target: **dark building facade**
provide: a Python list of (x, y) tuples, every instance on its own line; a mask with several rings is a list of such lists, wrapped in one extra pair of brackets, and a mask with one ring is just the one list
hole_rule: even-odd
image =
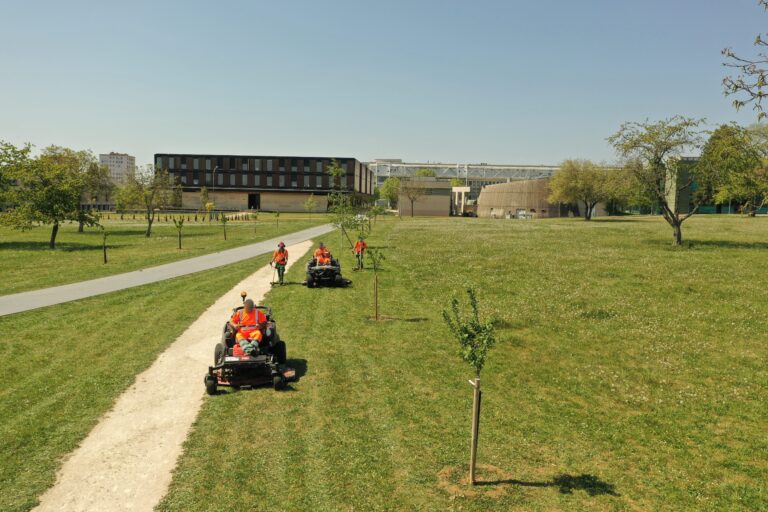
[(372, 197), (376, 179), (366, 164), (354, 158), (335, 158), (279, 156), (211, 155), (157, 153), (154, 160), (156, 168), (166, 169), (182, 188), (182, 207), (196, 209), (200, 207), (200, 191), (203, 186), (207, 188), (210, 200), (219, 208), (237, 210), (257, 209), (268, 211), (303, 211), (306, 200), (313, 194), (317, 205), (314, 211), (327, 211), (327, 197), (336, 187), (327, 171), (334, 159), (346, 172), (341, 184), (345, 190), (358, 196)]

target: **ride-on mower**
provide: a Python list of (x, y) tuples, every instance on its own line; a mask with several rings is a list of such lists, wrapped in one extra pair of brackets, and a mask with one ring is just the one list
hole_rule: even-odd
[(330, 264), (326, 265), (317, 265), (317, 259), (313, 257), (307, 262), (307, 276), (304, 284), (309, 288), (319, 286), (346, 286), (352, 284), (351, 280), (343, 278), (341, 274), (341, 266), (337, 259), (332, 258)]
[[(210, 366), (204, 380), (206, 391), (209, 395), (215, 395), (219, 386), (227, 386), (234, 389), (254, 387), (271, 383), (275, 390), (283, 389), (288, 381), (296, 380), (296, 371), (286, 366), (286, 343), (280, 339), (276, 329), (276, 323), (272, 317), (271, 307), (263, 306), (255, 306), (267, 320), (259, 326), (264, 334), (256, 352), (249, 355), (244, 353), (236, 342), (236, 334), (229, 323), (225, 322), (220, 343), (216, 344), (214, 352), (214, 365)], [(244, 307), (241, 305), (233, 309), (233, 314)], [(241, 296), (244, 303), (247, 293), (242, 291)]]

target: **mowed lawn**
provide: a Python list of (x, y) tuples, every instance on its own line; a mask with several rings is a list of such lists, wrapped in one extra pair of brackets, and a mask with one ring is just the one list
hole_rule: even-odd
[[(137, 374), (149, 367), (159, 354), (217, 299), (244, 278), (270, 261), (266, 255), (229, 266), (123, 291), (0, 318), (0, 350), (5, 378), (0, 390), (0, 510), (4, 512), (29, 510), (35, 505), (39, 496), (54, 483), (56, 472), (65, 456), (72, 451), (112, 406), (117, 397), (133, 383)], [(234, 305), (240, 297), (233, 296)]]
[(101, 229), (86, 227), (84, 233), (77, 233), (77, 224), (63, 224), (57, 238), (57, 249), (48, 249), (51, 226), (41, 226), (25, 232), (14, 231), (6, 227), (0, 228), (0, 295), (70, 283), (148, 267), (257, 242), (304, 229), (326, 222), (328, 218), (323, 214), (281, 214), (277, 220), (273, 214), (260, 213), (256, 221), (231, 221), (227, 223), (227, 241), (224, 240), (222, 224), (215, 222), (185, 222), (182, 232), (182, 249), (178, 250), (178, 233), (169, 216), (160, 215), (154, 224), (150, 238), (145, 238), (146, 225), (138, 214), (135, 221), (127, 214), (121, 222), (114, 213), (102, 222), (108, 234), (108, 264), (103, 263)]
[[(456, 510), (597, 511), (768, 510), (768, 346), (767, 218), (700, 217), (685, 223), (686, 248), (671, 248), (671, 231), (659, 218), (619, 218), (587, 222), (577, 219), (522, 221), (463, 219), (410, 219), (379, 221), (369, 242), (386, 252), (380, 287), (384, 321), (372, 321), (372, 272), (352, 273), (352, 253), (344, 251), (345, 274), (354, 280), (352, 288), (309, 290), (297, 284), (276, 289), (268, 296), (291, 360), (303, 375), (290, 391), (278, 393), (268, 388), (208, 396), (160, 510)], [(499, 340), (482, 375), (484, 392), (479, 463), (495, 467), (479, 473), (484, 485), (471, 489), (462, 484), (468, 461), (472, 370), (457, 356), (457, 345), (443, 324), (441, 310), (470, 282), (478, 288), (483, 314), (497, 316)], [(301, 282), (303, 271), (298, 265), (288, 275), (289, 281)], [(324, 240), (337, 250), (338, 235)]]

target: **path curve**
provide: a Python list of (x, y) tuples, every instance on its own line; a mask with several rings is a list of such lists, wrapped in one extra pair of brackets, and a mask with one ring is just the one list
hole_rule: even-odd
[(139, 270), (60, 286), (0, 296), (0, 316), (8, 315), (130, 288), (215, 268), (272, 252), (276, 247), (278, 242), (282, 240), (288, 245), (297, 244), (325, 234), (335, 229), (331, 224), (325, 224), (261, 242)]
[[(138, 375), (134, 384), (118, 398), (115, 404), (64, 463), (58, 474), (56, 483), (40, 499), (40, 504), (35, 510), (39, 512), (58, 511), (151, 511), (167, 492), (173, 470), (182, 451), (182, 446), (197, 415), (205, 393), (203, 377), (212, 361), (215, 343), (220, 338), (223, 323), (239, 300), (240, 290), (246, 290), (254, 301), (260, 302), (269, 290), (273, 271), (269, 266), (265, 266), (235, 286), (212, 305), (160, 355), (150, 368)], [(313, 244), (311, 240), (287, 247), (290, 255), (289, 267), (304, 256)]]

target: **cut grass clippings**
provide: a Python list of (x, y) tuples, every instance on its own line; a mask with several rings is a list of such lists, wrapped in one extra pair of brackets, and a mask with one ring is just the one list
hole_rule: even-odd
[[(686, 222), (686, 247), (671, 248), (671, 232), (659, 217), (595, 220), (559, 219), (528, 222), (473, 219), (408, 219), (379, 222), (368, 242), (383, 249), (387, 258), (380, 276), (381, 314), (398, 320), (373, 322), (372, 271), (354, 272), (351, 251), (341, 253), (345, 276), (354, 280), (352, 287), (309, 290), (298, 285), (275, 288), (268, 297), (293, 364), (305, 375), (285, 393), (266, 388), (207, 397), (160, 510), (456, 510), (597, 511), (768, 510), (768, 408), (767, 330), (768, 284), (765, 271), (767, 218), (700, 216)], [(466, 283), (476, 285), (483, 314), (497, 316), (499, 344), (491, 352), (482, 377), (484, 393), (478, 462), (483, 489), (470, 492), (461, 483), (468, 464), (472, 370), (462, 362), (440, 315), (454, 293), (463, 298)], [(301, 264), (290, 270), (287, 280), (299, 283), (304, 278)], [(339, 255), (333, 234), (326, 240)]]

